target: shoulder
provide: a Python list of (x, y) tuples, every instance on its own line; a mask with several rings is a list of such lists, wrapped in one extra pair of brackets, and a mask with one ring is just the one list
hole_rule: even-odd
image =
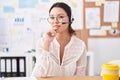
[(71, 37), (73, 38), (75, 43), (79, 45), (85, 46), (85, 45), (84, 41), (74, 35)]

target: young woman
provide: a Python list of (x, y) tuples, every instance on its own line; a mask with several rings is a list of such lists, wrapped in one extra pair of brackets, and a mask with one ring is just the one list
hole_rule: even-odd
[(36, 53), (36, 58), (37, 60), (34, 69), (32, 73), (32, 76), (39, 77), (56, 76), (70, 76), (79, 75), (81, 76), (85, 75), (86, 63), (86, 47), (83, 41), (76, 37), (74, 34), (75, 31), (72, 29), (71, 25), (73, 21), (73, 19), (71, 16), (71, 9), (66, 3), (60, 2), (58, 2), (53, 4), (49, 11), (49, 15), (48, 22), (51, 24), (52, 28), (52, 29), (47, 32), (44, 38), (39, 40), (37, 44)]

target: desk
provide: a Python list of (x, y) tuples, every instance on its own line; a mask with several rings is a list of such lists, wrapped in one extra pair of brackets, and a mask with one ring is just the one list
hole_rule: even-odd
[(70, 76), (66, 77), (54, 77), (42, 78), (37, 78), (37, 80), (102, 80), (102, 77), (100, 76)]
[(0, 80), (102, 80), (102, 77), (100, 76), (71, 76), (57, 77), (56, 76), (54, 77), (41, 78), (29, 77), (10, 77), (4, 78), (0, 78)]

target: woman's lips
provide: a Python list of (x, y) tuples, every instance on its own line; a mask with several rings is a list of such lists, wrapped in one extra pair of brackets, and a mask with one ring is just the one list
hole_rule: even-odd
[(59, 29), (60, 26), (56, 25), (52, 28), (55, 30)]
[(53, 30), (57, 30), (58, 28), (57, 27), (53, 27)]

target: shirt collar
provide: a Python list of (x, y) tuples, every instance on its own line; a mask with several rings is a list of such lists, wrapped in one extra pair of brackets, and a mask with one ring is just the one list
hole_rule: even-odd
[[(74, 41), (74, 37), (76, 36), (72, 35), (70, 41), (65, 47), (66, 48), (72, 45), (73, 41)], [(56, 45), (60, 47), (60, 45), (57, 40), (56, 37), (53, 41)]]

